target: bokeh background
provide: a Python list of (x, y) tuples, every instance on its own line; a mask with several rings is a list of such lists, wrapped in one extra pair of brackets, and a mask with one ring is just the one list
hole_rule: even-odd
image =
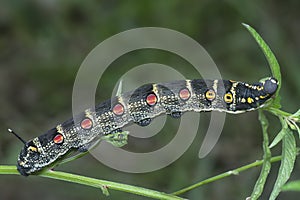
[[(90, 51), (103, 40), (115, 34), (132, 28), (152, 26), (170, 28), (181, 32), (197, 40), (210, 54), (218, 66), (223, 78), (254, 82), (271, 74), (263, 54), (251, 36), (241, 24), (243, 22), (252, 25), (268, 43), (276, 55), (281, 65), (283, 80), (281, 93), (283, 109), (290, 112), (296, 111), (299, 107), (300, 91), (299, 66), (300, 36), (300, 2), (295, 0), (279, 1), (240, 1), (236, 0), (170, 1), (116, 1), (108, 0), (96, 1), (64, 0), (31, 0), (25, 1), (9, 0), (0, 2), (0, 164), (15, 164), (22, 144), (7, 132), (7, 128), (12, 128), (27, 140), (40, 134), (69, 118), (72, 114), (71, 105), (73, 83), (81, 63)], [(209, 113), (201, 114), (200, 126), (197, 137), (186, 153), (179, 159), (168, 167), (154, 172), (142, 174), (130, 174), (116, 171), (105, 166), (89, 155), (60, 167), (57, 169), (98, 178), (131, 184), (167, 192), (172, 192), (212, 176), (262, 158), (262, 135), (256, 111), (239, 115), (227, 115), (225, 126), (219, 141), (211, 153), (203, 159), (198, 159), (198, 152), (208, 124)], [(147, 198), (110, 190), (111, 195), (107, 198), (97, 189), (69, 183), (32, 176), (26, 178), (14, 175), (0, 175), (0, 199), (6, 200), (27, 199), (41, 199), (45, 200), (56, 199), (147, 199)], [(112, 64), (101, 81), (97, 95), (96, 101), (100, 102), (110, 97), (111, 92), (120, 76), (134, 66), (145, 63), (154, 62), (166, 64), (177, 69), (189, 78), (194, 78), (198, 76), (187, 63), (175, 56), (166, 52), (155, 50), (135, 51), (124, 56)], [(191, 199), (245, 199), (250, 194), (261, 169), (256, 168), (196, 189), (182, 196)], [(174, 135), (178, 121), (168, 120), (167, 126), (157, 135), (149, 140), (141, 141), (143, 145), (139, 145), (134, 139), (128, 144), (144, 151), (167, 143)], [(275, 180), (279, 164), (274, 164), (262, 199), (267, 199)], [(279, 128), (278, 121), (270, 115), (270, 137), (273, 139)], [(297, 199), (299, 193), (281, 193), (278, 199)], [(298, 162), (291, 179), (300, 179)], [(273, 155), (280, 155), (280, 145), (273, 150)]]

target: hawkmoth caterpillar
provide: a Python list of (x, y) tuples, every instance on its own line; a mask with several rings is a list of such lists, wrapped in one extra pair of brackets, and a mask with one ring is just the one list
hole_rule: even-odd
[[(96, 106), (94, 110), (88, 109), (78, 116), (79, 123), (75, 123), (75, 120), (70, 119), (60, 124), (41, 135), (27, 142), (24, 141), (25, 145), (19, 155), (17, 163), (17, 168), (21, 175), (27, 176), (49, 166), (66, 155), (73, 150), (81, 152), (87, 151), (95, 141), (102, 136), (109, 137), (113, 140), (120, 136), (124, 136), (122, 128), (133, 122), (141, 126), (146, 126), (150, 124), (152, 119), (162, 114), (167, 114), (175, 118), (179, 118), (184, 112), (193, 111), (197, 112), (212, 111), (217, 111), (231, 113), (235, 114), (254, 110), (265, 106), (267, 101), (273, 96), (278, 87), (278, 81), (274, 78), (267, 78), (262, 81), (252, 84), (237, 81), (227, 80), (203, 80), (199, 79), (189, 80), (182, 80), (169, 83), (158, 84), (147, 84), (142, 86), (131, 92), (127, 92), (113, 98), (105, 101)], [(125, 145), (122, 142), (120, 146)]]

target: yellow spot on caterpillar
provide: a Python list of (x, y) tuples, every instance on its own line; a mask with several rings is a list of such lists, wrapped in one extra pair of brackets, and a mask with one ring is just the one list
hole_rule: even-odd
[(205, 97), (209, 100), (211, 101), (215, 99), (216, 95), (214, 91), (212, 89), (208, 90), (205, 94)]
[(232, 103), (233, 99), (233, 97), (231, 93), (226, 93), (224, 96), (224, 101), (227, 103)]
[(257, 86), (257, 89), (258, 91), (263, 90), (263, 86)]
[(250, 97), (248, 97), (247, 100), (248, 103), (250, 104), (254, 102), (254, 101), (255, 100)]
[(29, 146), (28, 149), (29, 151), (38, 152), (38, 149), (37, 148), (33, 146)]
[(269, 96), (268, 94), (266, 95), (262, 96), (264, 95), (259, 96), (260, 99), (263, 99)]

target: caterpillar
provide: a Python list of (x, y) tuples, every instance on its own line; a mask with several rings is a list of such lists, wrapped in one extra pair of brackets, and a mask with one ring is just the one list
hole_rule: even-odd
[(238, 81), (226, 80), (204, 80), (200, 79), (188, 80), (183, 80), (166, 83), (147, 84), (140, 87), (133, 91), (124, 93), (101, 103), (93, 109), (87, 109), (78, 116), (79, 122), (76, 124), (74, 119), (70, 119), (49, 130), (45, 133), (26, 142), (18, 136), (25, 144), (18, 157), (17, 168), (21, 175), (27, 176), (52, 165), (66, 156), (72, 151), (85, 152), (98, 140), (102, 137), (110, 138), (111, 143), (117, 141), (115, 144), (119, 146), (126, 144), (122, 138), (127, 132), (122, 131), (122, 128), (132, 123), (135, 123), (141, 126), (146, 126), (150, 124), (152, 119), (162, 114), (167, 114), (174, 118), (179, 118), (184, 112), (193, 111), (197, 112), (214, 111), (225, 112), (235, 114), (254, 110), (265, 106), (267, 101), (274, 95), (278, 87), (278, 81), (271, 77), (254, 84), (250, 84)]

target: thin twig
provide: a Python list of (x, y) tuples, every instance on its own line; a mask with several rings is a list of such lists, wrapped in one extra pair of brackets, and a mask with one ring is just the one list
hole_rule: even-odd
[[(101, 180), (84, 176), (73, 174), (63, 172), (55, 171), (48, 170), (38, 175), (40, 176), (53, 179), (62, 180), (64, 181), (76, 183), (93, 187), (103, 190), (103, 188), (108, 189), (116, 190), (130, 193), (143, 196), (150, 197), (154, 199), (175, 200), (183, 200), (183, 198), (170, 194), (168, 194), (161, 192), (145, 188), (129, 185), (121, 183), (118, 183), (105, 180)], [(15, 166), (8, 166), (0, 165), (0, 174), (15, 174), (19, 175), (18, 171), (17, 171)]]
[[(260, 166), (263, 164), (263, 160), (259, 160), (247, 165), (240, 167), (236, 169), (232, 170), (226, 172), (213, 177), (207, 179), (197, 183), (190, 186), (177, 191), (172, 193), (174, 195), (179, 195), (187, 192), (191, 190), (206, 184), (219, 180), (226, 177), (234, 175), (238, 175), (239, 173), (254, 167)], [(281, 156), (274, 156), (276, 157), (272, 157), (270, 161), (271, 163), (280, 161), (281, 160)]]

